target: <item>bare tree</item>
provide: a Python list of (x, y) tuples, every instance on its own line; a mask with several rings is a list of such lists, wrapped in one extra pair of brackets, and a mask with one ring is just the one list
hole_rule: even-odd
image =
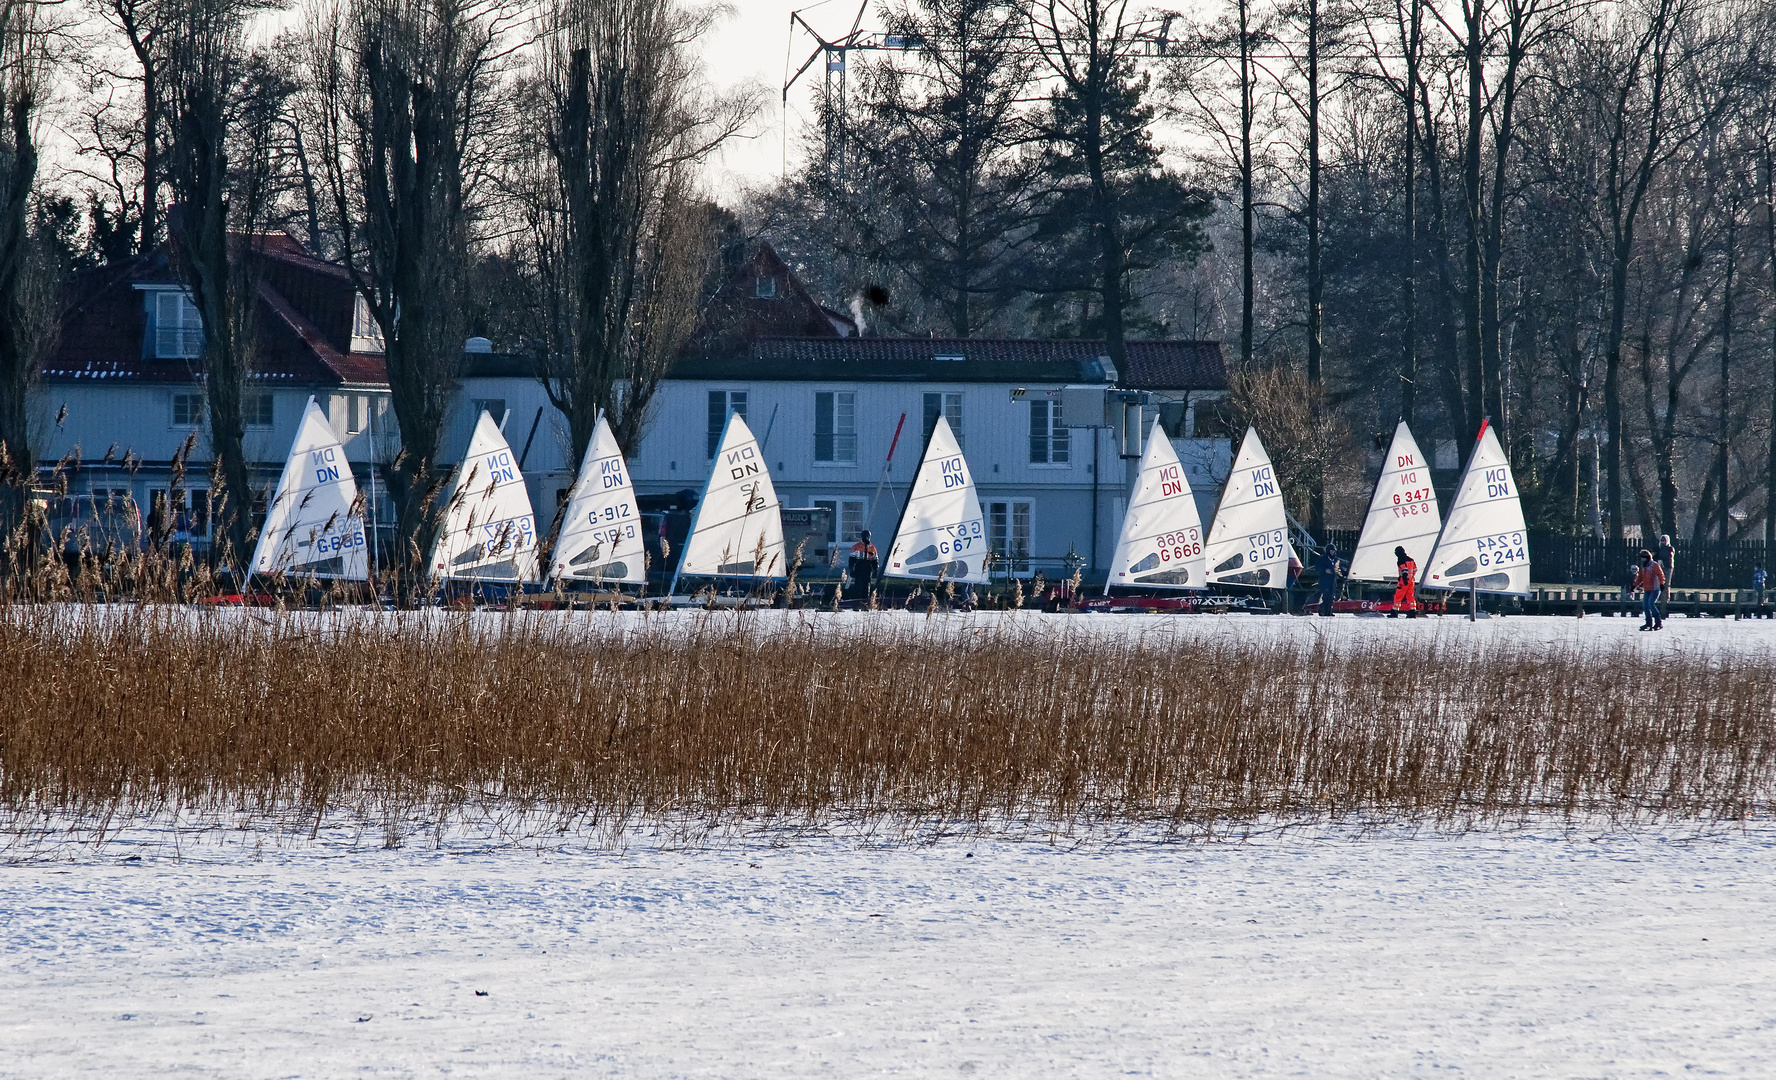
[(693, 327), (697, 293), (711, 256), (710, 239), (692, 208), (696, 167), (751, 119), (756, 103), (749, 95), (719, 97), (704, 87), (689, 49), (709, 29), (714, 13), (658, 0), (557, 0), (545, 15), (541, 75), (550, 121), (546, 130), (547, 170), (555, 186), (534, 192), (551, 204), (534, 215), (542, 254), (555, 268), (558, 337), (544, 351), (544, 383), (553, 402), (568, 418), (574, 461), (584, 454), (600, 411), (608, 415), (620, 444), (630, 450), (638, 441), (653, 393)]
[(496, 114), (495, 69), (505, 24), (498, 10), (474, 0), (350, 0), (348, 7), (318, 9), (310, 17), (306, 125), (325, 180), (338, 251), (383, 337), (390, 392), (402, 446), (388, 477), (397, 517), (396, 565), (405, 597), (421, 588), (438, 518), (442, 476), (436, 466), (445, 419), (455, 388), (467, 330), (474, 154), (490, 140)]

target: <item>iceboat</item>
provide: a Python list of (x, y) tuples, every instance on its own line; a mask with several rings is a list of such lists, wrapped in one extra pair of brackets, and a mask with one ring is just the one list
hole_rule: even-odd
[(1393, 583), (1399, 575), (1395, 547), (1402, 547), (1420, 567), (1427, 567), (1442, 523), (1429, 467), (1404, 419), (1397, 426), (1384, 461), (1358, 543), (1349, 563), (1348, 578), (1360, 582)]
[(1525, 524), (1519, 494), (1506, 455), (1489, 421), (1484, 421), (1421, 579), (1425, 586), (1437, 589), (1460, 589), (1520, 596), (1529, 595), (1530, 563)]
[(443, 583), (461, 581), (518, 588), (538, 580), (538, 548), (533, 509), (525, 483), (499, 424), (483, 409), (463, 459), (451, 486), (429, 564), (434, 579)]
[(938, 415), (882, 571), (884, 577), (983, 585), (988, 579), (987, 548), (982, 511), (967, 463), (946, 418)]
[(1290, 550), (1286, 509), (1273, 464), (1255, 429), (1248, 428), (1221, 495), (1204, 551), (1206, 583), (1286, 589)]
[(640, 584), (646, 581), (645, 555), (639, 510), (626, 463), (605, 416), (600, 413), (565, 510), (552, 561), (551, 578), (558, 583), (587, 582), (597, 585)]
[(310, 397), (261, 529), (250, 566), (252, 574), (297, 579), (368, 580), (369, 572), (364, 522), (355, 481), (344, 451), (320, 406)]
[(1133, 586), (1172, 589), (1201, 589), (1207, 587), (1202, 526), (1194, 497), (1177, 454), (1158, 419), (1153, 421), (1103, 592), (1108, 596), (1112, 587)]
[(781, 507), (756, 438), (739, 413), (730, 413), (721, 436), (704, 492), (697, 506), (670, 592), (675, 592), (679, 578), (692, 577), (741, 579), (749, 584), (787, 577)]

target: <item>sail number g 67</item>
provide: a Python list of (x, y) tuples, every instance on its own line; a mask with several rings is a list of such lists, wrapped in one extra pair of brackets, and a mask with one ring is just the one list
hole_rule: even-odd
[(1528, 559), (1524, 535), (1521, 531), (1489, 536), (1476, 539), (1478, 566), (1493, 569), (1527, 563)]
[(1162, 562), (1187, 559), (1198, 555), (1203, 551), (1199, 530), (1192, 528), (1175, 532), (1162, 534), (1155, 538), (1158, 548), (1157, 552)]
[(983, 529), (980, 521), (970, 521), (940, 527), (940, 531), (949, 539), (941, 539), (935, 544), (940, 554), (951, 554), (971, 550), (975, 544), (983, 539)]

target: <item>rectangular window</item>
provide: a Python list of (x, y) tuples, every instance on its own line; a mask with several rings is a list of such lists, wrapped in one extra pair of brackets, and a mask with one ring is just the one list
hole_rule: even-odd
[(756, 278), (755, 287), (755, 298), (762, 299), (774, 299), (777, 294), (777, 279), (773, 276), (761, 276)]
[(209, 536), (210, 518), (209, 492), (204, 489), (176, 489), (156, 488), (150, 490), (150, 530), (164, 533), (175, 542), (204, 539)]
[(362, 294), (354, 294), (353, 326), (350, 346), (351, 352), (378, 354), (385, 352), (385, 344), (381, 327), (372, 315), (368, 302)]
[(815, 462), (830, 464), (855, 464), (857, 445), (855, 425), (856, 409), (854, 392), (817, 392), (815, 406)]
[(242, 417), (245, 427), (269, 428), (274, 425), (275, 413), (273, 396), (270, 392), (248, 393), (242, 397)]
[(366, 430), (369, 408), (369, 397), (365, 395), (350, 395), (347, 399), (347, 434), (357, 434)]
[(986, 504), (989, 548), (994, 557), (994, 568), (1013, 574), (1029, 573), (1032, 544), (1032, 527), (1033, 505), (1029, 500), (990, 501)]
[(926, 392), (923, 396), (923, 428), (925, 441), (929, 441), (939, 415), (945, 418), (956, 438), (959, 448), (966, 449), (964, 432), (962, 424), (962, 392)]
[(203, 395), (198, 393), (180, 393), (172, 395), (172, 426), (176, 428), (189, 428), (201, 426), (205, 416), (205, 400)]
[(201, 357), (203, 348), (203, 332), (201, 315), (188, 294), (182, 290), (158, 290), (148, 294), (153, 304), (154, 326), (154, 356), (164, 359), (195, 359)]
[(706, 456), (713, 460), (730, 413), (737, 414), (744, 422), (747, 417), (747, 391), (712, 390), (708, 392), (708, 416)]
[(1030, 464), (1065, 465), (1070, 461), (1070, 433), (1064, 424), (1061, 401), (1057, 398), (1032, 400), (1030, 404)]

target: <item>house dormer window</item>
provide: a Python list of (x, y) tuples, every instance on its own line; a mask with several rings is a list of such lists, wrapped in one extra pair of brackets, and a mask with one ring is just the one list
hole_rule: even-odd
[(152, 332), (154, 356), (160, 359), (196, 359), (201, 357), (203, 349), (203, 326), (199, 310), (186, 291), (178, 289), (165, 289), (146, 293), (153, 325)]
[(385, 344), (381, 326), (372, 315), (368, 302), (362, 294), (354, 294), (353, 324), (350, 351), (356, 353), (380, 354), (385, 352)]
[(777, 295), (777, 280), (775, 276), (767, 275), (762, 275), (757, 277), (755, 284), (755, 298), (764, 299), (774, 299)]

